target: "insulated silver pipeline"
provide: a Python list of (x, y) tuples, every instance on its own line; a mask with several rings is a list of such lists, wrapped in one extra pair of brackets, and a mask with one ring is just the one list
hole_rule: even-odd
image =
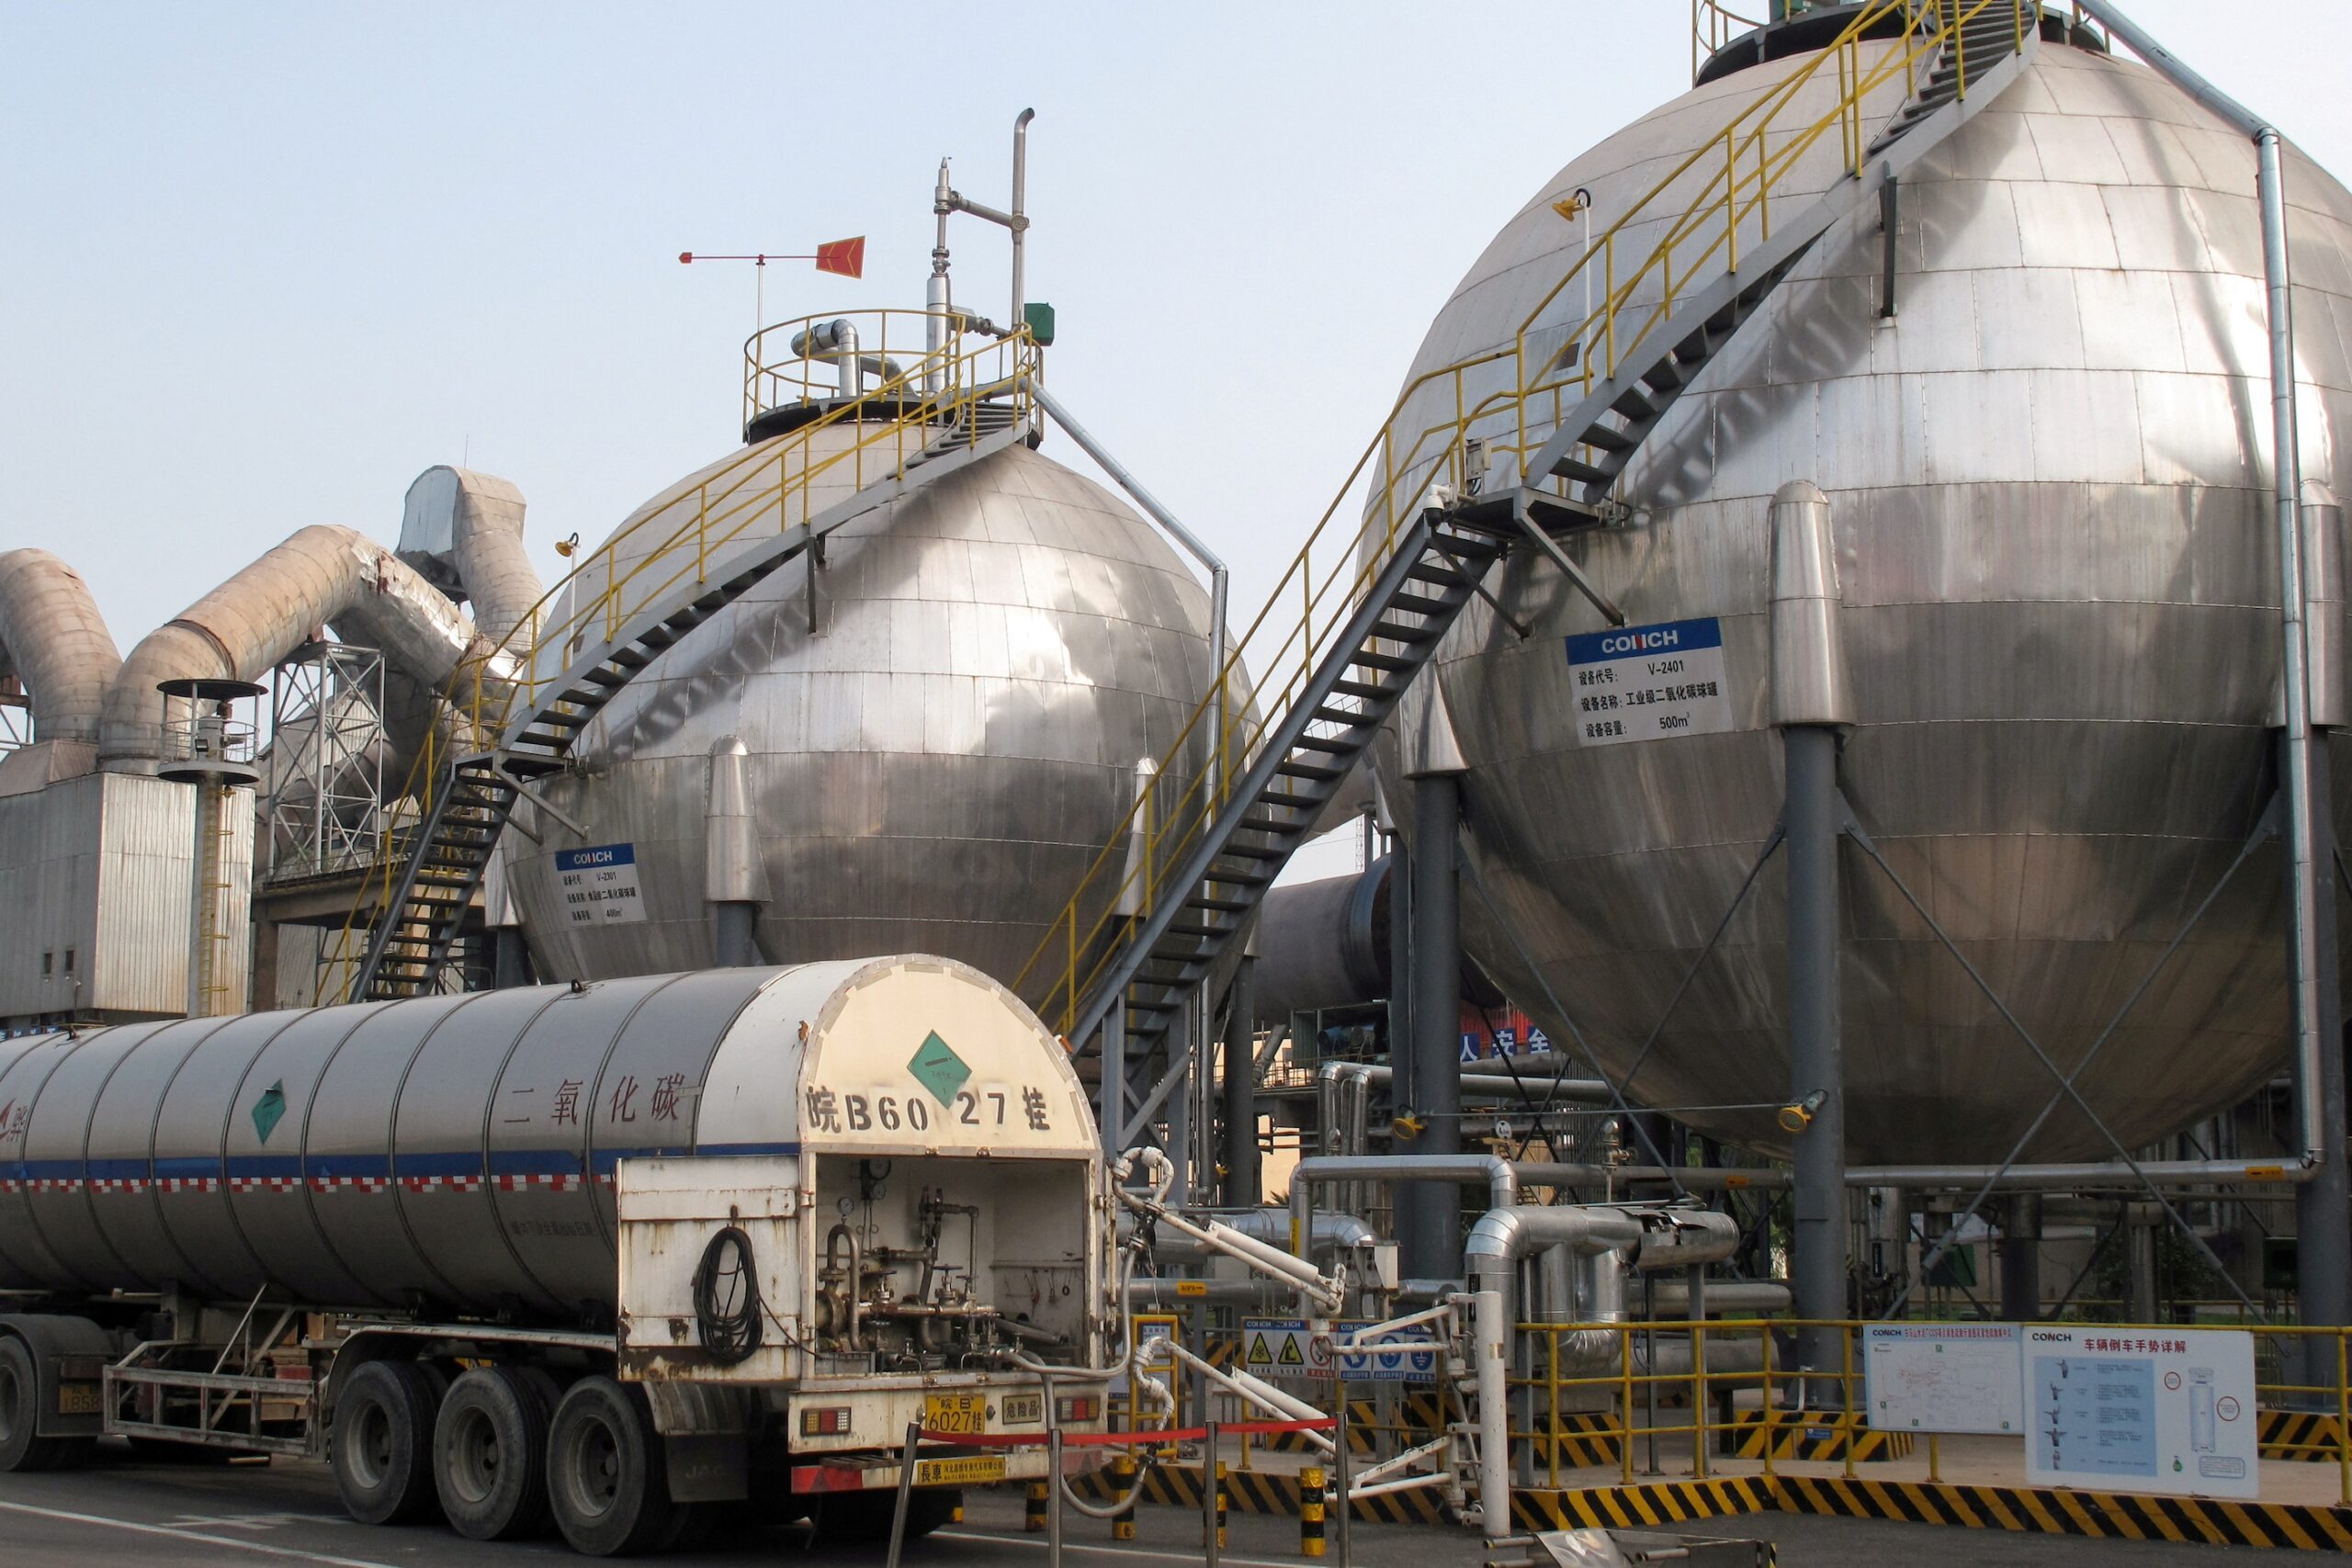
[(835, 362), (838, 374), (838, 395), (848, 400), (864, 396), (864, 377), (870, 375), (886, 381), (897, 379), (905, 373), (898, 361), (877, 355), (861, 353), (855, 325), (845, 319), (838, 319), (796, 333), (790, 341), (792, 354), (805, 358)]
[(0, 552), (0, 676), (17, 675), (28, 692), (35, 741), (62, 740), (94, 742), (99, 739), (103, 705), (122, 660), (84, 579), (61, 558), (45, 550), (27, 547)]
[(2257, 155), (2257, 188), (2267, 304), (2274, 467), (2274, 507), (2281, 591), (2285, 760), (2278, 785), (2288, 807), (2291, 941), (2295, 961), (2293, 1007), (2296, 1111), (2301, 1160), (2309, 1167), (2323, 1157), (2326, 1131), (2319, 1089), (2332, 1024), (2321, 1017), (2318, 901), (2324, 869), (2316, 863), (2309, 680), (2304, 637), (2303, 552), (2300, 539), (2301, 472), (2290, 273), (2280, 151), (2282, 140), (2276, 127), (2211, 85), (2104, 0), (2080, 0), (2078, 8), (2138, 53), (2151, 67), (2255, 142)]
[(1295, 1252), (1299, 1238), (1312, 1235), (1313, 1206), (1312, 1189), (1317, 1182), (1356, 1180), (1453, 1180), (1487, 1183), (1490, 1206), (1498, 1210), (1517, 1203), (1519, 1179), (1510, 1162), (1491, 1155), (1462, 1154), (1425, 1156), (1317, 1156), (1301, 1160), (1294, 1170), (1289, 1201), (1292, 1227), (1291, 1246)]
[(513, 695), (517, 663), (503, 653), (492, 658), (492, 645), (445, 595), (394, 554), (350, 528), (314, 525), (297, 532), (143, 639), (125, 660), (103, 706), (100, 763), (130, 768), (158, 756), (165, 705), (157, 682), (185, 677), (256, 680), (325, 624), (345, 641), (380, 649), (389, 667), (428, 689), (444, 690), (469, 659), (481, 659), (482, 697), (497, 710)]
[(1187, 528), (1041, 384), (1032, 378), (1027, 383), (1030, 395), (1078, 446), (1109, 475), (1137, 506), (1207, 569), (1211, 575), (1211, 668), (1216, 688), (1209, 747), (1213, 757), (1222, 751), (1227, 737), (1227, 611), (1229, 575), (1226, 562)]
[(470, 600), (475, 625), (486, 638), (509, 649), (519, 659), (528, 654), (535, 639), (536, 626), (510, 637), (538, 608), (544, 592), (524, 541), (526, 502), (517, 486), (497, 476), (444, 465), (424, 470), (411, 485), (404, 498), (398, 554), (437, 585)]

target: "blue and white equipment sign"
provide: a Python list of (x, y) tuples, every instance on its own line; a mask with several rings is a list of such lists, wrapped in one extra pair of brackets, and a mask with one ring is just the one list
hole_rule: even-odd
[(2117, 1490), (2252, 1498), (2260, 1495), (2252, 1335), (2234, 1330), (2033, 1325), (2027, 1328), (2024, 1394), (2028, 1411), (2027, 1480), (2033, 1486), (2092, 1485)]
[(1731, 730), (1735, 725), (1725, 682), (1720, 620), (1709, 617), (1571, 636), (1566, 638), (1578, 746), (1598, 746)]
[(646, 918), (632, 843), (626, 843), (557, 852), (555, 859), (560, 889), (569, 924), (582, 927), (643, 922)]

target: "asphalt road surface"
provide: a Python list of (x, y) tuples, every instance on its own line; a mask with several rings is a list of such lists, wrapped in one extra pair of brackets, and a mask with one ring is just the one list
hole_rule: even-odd
[[(324, 1467), (302, 1462), (218, 1467), (140, 1463), (107, 1447), (90, 1469), (58, 1474), (0, 1475), (0, 1563), (8, 1568), (210, 1568), (274, 1564), (288, 1568), (479, 1568), (577, 1561), (560, 1540), (499, 1544), (467, 1541), (442, 1527), (365, 1528), (345, 1518)], [(2209, 1565), (2230, 1549), (2098, 1541), (1776, 1515), (1713, 1522), (1697, 1534), (1772, 1540), (1786, 1568), (1940, 1568), (1949, 1565)], [(1023, 1535), (1018, 1494), (973, 1494), (965, 1521), (908, 1548), (909, 1568), (1045, 1568), (1044, 1538)], [(1106, 1523), (1069, 1516), (1066, 1556), (1074, 1568), (1139, 1568), (1201, 1562), (1197, 1517), (1175, 1509), (1140, 1509), (1136, 1541), (1112, 1547)], [(828, 1568), (880, 1563), (880, 1545), (815, 1542), (798, 1527), (737, 1529), (702, 1550), (669, 1559), (715, 1568)], [(1455, 1529), (1355, 1526), (1352, 1561), (1365, 1568), (1475, 1568), (1486, 1556), (1478, 1540)], [(1301, 1568), (1296, 1520), (1233, 1514), (1225, 1563), (1229, 1568)]]

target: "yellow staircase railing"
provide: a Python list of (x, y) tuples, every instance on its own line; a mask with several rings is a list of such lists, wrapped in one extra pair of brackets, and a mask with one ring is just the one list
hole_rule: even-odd
[[(558, 697), (584, 652), (610, 645), (634, 619), (693, 586), (707, 587), (728, 562), (758, 543), (789, 535), (868, 487), (905, 475), (913, 462), (979, 442), (988, 430), (1028, 423), (1040, 353), (1025, 328), (1003, 338), (967, 331), (962, 316), (896, 311), (848, 313), (854, 323), (892, 316), (859, 344), (860, 356), (878, 362), (855, 401), (823, 397), (835, 374), (821, 354), (805, 358), (771, 352), (804, 329), (838, 319), (829, 315), (763, 329), (746, 344), (746, 419), (776, 409), (806, 404), (806, 420), (660, 495), (546, 592), (503, 638), (471, 650), (442, 692), (455, 722), (429, 732), (397, 797), (419, 803), (410, 832), (429, 818), (452, 759), (492, 749), (514, 729), (516, 716), (568, 710)], [(343, 927), (345, 946), (391, 914), (405, 859), (397, 827), (388, 826)], [(909, 339), (927, 344), (903, 366), (882, 352)]]
[[(2041, 15), (2037, 0), (1880, 0), (1855, 12), (1834, 39), (1741, 107), (1721, 129), (1663, 174), (1589, 241), (1501, 346), (1417, 377), (1399, 396), (1227, 660), (1013, 983), (1064, 1035), (1069, 1033), (1096, 987), (1117, 963), (1124, 935), (1170, 900), (1190, 897), (1180, 870), (1226, 808), (1261, 739), (1303, 697), (1361, 595), (1378, 578), (1436, 485), (1462, 494), (1487, 483), (1498, 461), (1510, 479), (1581, 400), (1634, 358), (1687, 297), (1730, 271), (1770, 235), (1775, 203), (1821, 195), (1792, 186), (1798, 170), (1821, 171), (1807, 155), (1835, 134), (1840, 177), (1860, 175), (1870, 149), (1869, 122), (1885, 123), (1915, 92), (1921, 69), (1958, 44), (1962, 28), (1987, 15), (2013, 15), (2019, 46)], [(1528, 475), (1523, 482), (1576, 507), (1564, 480)], [(1570, 289), (1582, 283), (1590, 303), (1549, 321)], [(1835, 85), (1828, 107), (1812, 107), (1816, 82)]]

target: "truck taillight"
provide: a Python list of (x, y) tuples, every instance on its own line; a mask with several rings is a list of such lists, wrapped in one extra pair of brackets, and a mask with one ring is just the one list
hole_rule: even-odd
[(803, 1437), (835, 1437), (848, 1435), (852, 1429), (852, 1407), (823, 1407), (820, 1408), (804, 1408), (801, 1413), (800, 1430)]
[(1057, 1417), (1059, 1422), (1087, 1421), (1096, 1419), (1101, 1415), (1101, 1401), (1096, 1395), (1057, 1399)]

